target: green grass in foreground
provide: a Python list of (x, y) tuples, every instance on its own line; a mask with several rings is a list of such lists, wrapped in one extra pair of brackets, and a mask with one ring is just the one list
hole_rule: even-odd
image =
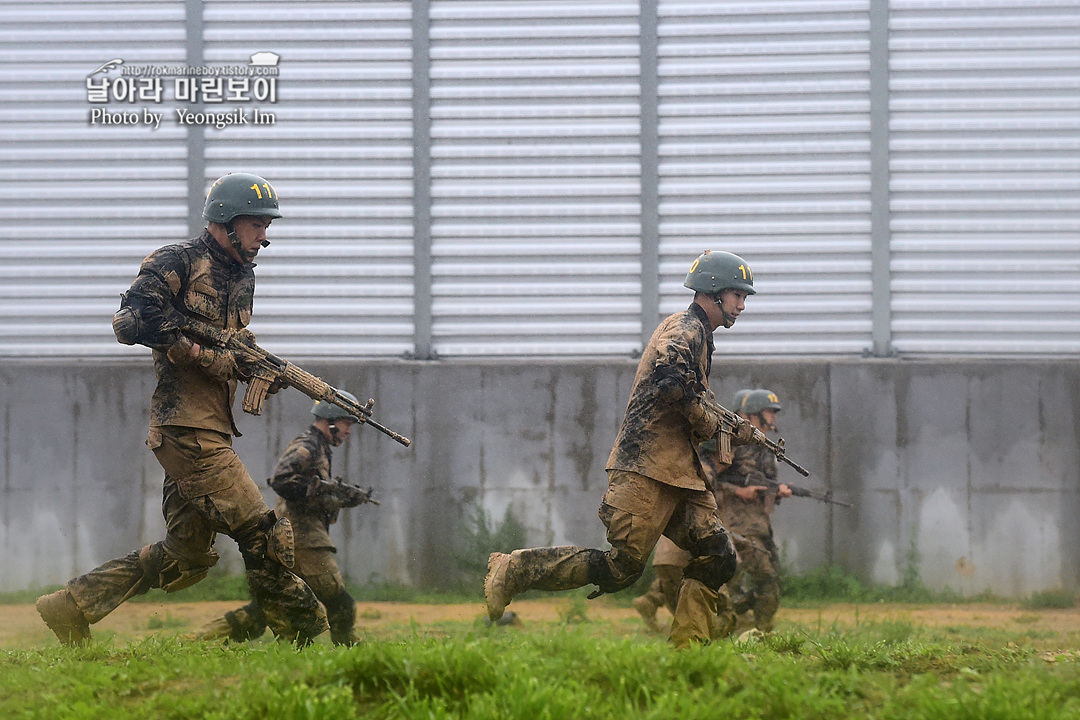
[(480, 624), (447, 623), (434, 627), (401, 627), (389, 636), (346, 650), (319, 643), (300, 652), (285, 643), (265, 642), (229, 647), (180, 641), (161, 636), (116, 649), (100, 642), (79, 650), (58, 648), (0, 653), (0, 709), (5, 719), (38, 718), (178, 719), (467, 718), (501, 719), (626, 718), (782, 718), (969, 719), (1036, 720), (1080, 717), (1080, 661), (1076, 652), (1042, 653), (1023, 633), (996, 630), (965, 639), (953, 630), (937, 630), (895, 621), (814, 630), (792, 624), (762, 641), (723, 642), (676, 652), (663, 641), (615, 624), (594, 621), (569, 624), (531, 623), (524, 628), (487, 628)]

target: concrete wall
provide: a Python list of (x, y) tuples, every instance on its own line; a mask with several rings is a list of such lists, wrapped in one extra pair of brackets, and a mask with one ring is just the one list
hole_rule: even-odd
[[(1078, 579), (1079, 369), (1070, 361), (764, 360), (716, 358), (712, 383), (722, 400), (744, 386), (766, 386), (778, 392), (785, 406), (779, 421), (791, 456), (813, 472), (808, 481), (785, 469), (780, 478), (833, 492), (857, 505), (849, 510), (794, 497), (778, 508), (773, 524), (789, 563), (799, 573), (831, 561), (869, 581), (898, 583), (913, 551), (926, 584), (974, 594), (986, 589), (1016, 597), (1047, 589), (1076, 589)], [(529, 544), (579, 544), (603, 547), (603, 530), (595, 514), (606, 480), (603, 468), (624, 408), (636, 364), (632, 361), (487, 361), (313, 363), (307, 368), (335, 385), (376, 400), (375, 418), (415, 440), (407, 449), (366, 427), (335, 453), (335, 472), (355, 484), (375, 486), (383, 506), (345, 511), (335, 530), (343, 569), (356, 581), (389, 581), (430, 587), (455, 580), (461, 529), (477, 503), (499, 521), (509, 505), (527, 527)], [(2, 361), (0, 367), (0, 592), (53, 584), (163, 536), (159, 507), (161, 471), (143, 443), (154, 376), (148, 360), (87, 363)], [(239, 414), (237, 450), (258, 482), (267, 477), (281, 449), (308, 424), (310, 401), (291, 389), (271, 398), (262, 418)], [(219, 540), (230, 568), (240, 569), (233, 541)]]

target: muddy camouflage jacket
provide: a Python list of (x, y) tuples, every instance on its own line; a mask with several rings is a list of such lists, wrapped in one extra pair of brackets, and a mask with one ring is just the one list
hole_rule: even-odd
[(290, 443), (278, 461), (269, 484), (281, 498), (276, 509), (289, 518), (293, 525), (296, 547), (336, 549), (329, 535), (329, 526), (337, 521), (340, 509), (351, 505), (335, 489), (338, 483), (331, 478), (331, 445), (321, 431), (314, 425)]
[(776, 482), (777, 474), (777, 462), (774, 455), (766, 448), (757, 444), (735, 446), (733, 463), (717, 477), (714, 490), (724, 526), (731, 531), (748, 537), (772, 535), (769, 517), (769, 509), (773, 499), (769, 493), (760, 493), (752, 500), (742, 500), (733, 492), (737, 488)]
[(699, 490), (706, 490), (702, 468), (693, 445), (693, 428), (688, 417), (692, 403), (708, 391), (708, 379), (714, 346), (712, 330), (705, 311), (695, 303), (686, 310), (667, 317), (654, 332), (639, 361), (625, 416), (606, 466), (608, 470), (615, 469), (630, 471), (673, 486)]
[(225, 383), (212, 379), (196, 365), (176, 365), (167, 358), (167, 350), (182, 337), (179, 327), (187, 316), (221, 329), (239, 329), (247, 326), (251, 318), (254, 290), (254, 263), (242, 264), (231, 259), (209, 233), (205, 231), (199, 238), (161, 248), (144, 259), (137, 277), (126, 294), (126, 302), (139, 316), (137, 342), (152, 348), (157, 384), (151, 402), (150, 427), (170, 425), (207, 429), (238, 435), (231, 410), (236, 386), (236, 379)]

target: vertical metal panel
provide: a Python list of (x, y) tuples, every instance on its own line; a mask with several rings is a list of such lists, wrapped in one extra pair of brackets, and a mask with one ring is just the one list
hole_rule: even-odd
[(892, 354), (891, 256), (889, 170), (889, 0), (871, 0), (870, 17), (870, 101), (871, 167), (872, 305), (872, 354), (881, 358)]
[(641, 165), (641, 319), (642, 347), (646, 346), (660, 319), (659, 256), (659, 181), (659, 115), (658, 34), (658, 0), (640, 0), (641, 139), (640, 143)]
[[(187, 141), (187, 191), (189, 236), (193, 237), (200, 234), (206, 226), (202, 213), (205, 205), (204, 190), (204, 180), (206, 173), (205, 143), (206, 137), (205, 126), (200, 124), (186, 125)], [(186, 30), (185, 54), (187, 67), (200, 67), (204, 65), (205, 31), (203, 17), (204, 0), (186, 0), (185, 16)], [(187, 106), (195, 111), (202, 111), (204, 107), (201, 102)]]
[(205, 55), (207, 64), (247, 64), (252, 53), (267, 51), (279, 54), (278, 103), (259, 106), (275, 114), (275, 124), (206, 130), (207, 187), (213, 179), (229, 171), (252, 171), (269, 179), (280, 193), (283, 216), (270, 230), (271, 246), (260, 254), (253, 330), (266, 345), (283, 354), (332, 356), (401, 355), (413, 349), (412, 66), (411, 0), (351, 3), (297, 1), (254, 4), (245, 1), (205, 3)]
[(1056, 0), (977, 0), (961, 3), (894, 0), (891, 7), (892, 99), (892, 274), (895, 348), (905, 353), (1077, 353), (1080, 343), (1080, 2)]
[(694, 257), (706, 248), (732, 251), (744, 257), (753, 268), (758, 294), (748, 301), (746, 318), (720, 338), (717, 353), (859, 353), (871, 345), (871, 285), (869, 101), (869, 0), (707, 2), (699, 0), (662, 0), (660, 6), (661, 308), (669, 313), (687, 306), (691, 296), (681, 283)]
[(419, 359), (433, 359), (432, 344), (431, 173), (430, 93), (430, 0), (412, 0), (412, 63), (413, 147), (414, 311), (414, 355)]
[[(89, 103), (86, 78), (109, 60), (119, 59), (128, 65), (184, 62), (185, 10), (182, 0), (174, 2), (112, 2), (0, 3), (0, 20), (6, 39), (0, 51), (0, 272), (0, 356), (86, 356), (132, 352), (116, 343), (109, 323), (121, 293), (129, 286), (143, 257), (155, 248), (187, 234), (186, 167), (183, 129), (170, 125), (90, 124), (91, 108), (104, 108), (114, 117), (148, 108), (162, 110), (151, 102)], [(95, 74), (94, 81), (119, 79), (122, 67)]]
[(439, 355), (546, 354), (623, 354), (640, 348), (638, 0), (524, 0), (516, 1), (433, 0), (431, 7), (433, 342)]

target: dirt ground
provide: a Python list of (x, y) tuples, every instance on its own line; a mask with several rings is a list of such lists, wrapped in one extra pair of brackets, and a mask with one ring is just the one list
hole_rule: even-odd
[[(986, 627), (1036, 633), (1048, 639), (1057, 634), (1061, 646), (1073, 645), (1080, 634), (1080, 608), (1044, 610), (1029, 610), (1017, 605), (979, 604), (925, 606), (876, 604), (858, 605), (835, 604), (817, 608), (781, 608), (777, 618), (782, 629), (785, 623), (797, 623), (812, 628), (827, 628), (836, 623), (849, 625), (879, 621), (900, 621), (917, 625)], [(236, 602), (166, 603), (140, 603), (127, 604), (92, 628), (96, 637), (122, 643), (158, 633), (174, 635), (190, 633), (241, 604)], [(481, 603), (438, 605), (385, 602), (375, 603), (358, 603), (358, 629), (372, 639), (401, 626), (414, 626), (421, 632), (438, 632), (439, 622), (482, 622), (484, 609)], [(0, 649), (25, 649), (57, 644), (56, 640), (40, 619), (33, 605), (0, 605)], [(510, 608), (524, 624), (562, 621), (582, 607), (569, 597), (515, 601)], [(587, 618), (612, 622), (621, 633), (646, 632), (634, 609), (614, 606), (611, 602), (595, 601), (584, 606)]]

